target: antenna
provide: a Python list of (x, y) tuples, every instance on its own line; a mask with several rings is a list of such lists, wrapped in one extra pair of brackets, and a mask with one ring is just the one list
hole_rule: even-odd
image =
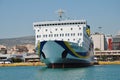
[(65, 12), (61, 9), (60, 8), (57, 12), (59, 16), (60, 19), (59, 20), (60, 22), (62, 18), (62, 14)]

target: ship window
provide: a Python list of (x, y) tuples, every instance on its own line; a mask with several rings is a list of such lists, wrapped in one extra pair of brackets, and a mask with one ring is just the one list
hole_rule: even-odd
[(67, 35), (69, 36), (69, 32)]
[(46, 37), (48, 36), (46, 35), (45, 35)]
[(73, 30), (73, 28), (70, 29)]
[(63, 34), (60, 34), (60, 38), (61, 36)]
[(64, 23), (65, 26), (67, 23)]
[(46, 26), (49, 26), (49, 24), (46, 24)]
[(57, 24), (60, 25), (60, 23)]
[(77, 24), (79, 23), (74, 23)]
[(82, 36), (82, 33), (78, 33), (78, 36)]
[(80, 33), (80, 37), (82, 34), (83, 33)]
[(69, 38), (68, 41), (70, 40)]
[(69, 23), (65, 23), (68, 25), (69, 25)]
[(80, 30), (81, 30), (80, 26), (79, 29)]
[(51, 34), (51, 37), (53, 37), (53, 34)]
[(44, 24), (40, 25), (43, 26), (44, 26)]
[(67, 36), (67, 33), (65, 33), (65, 36)]
[(72, 40), (75, 41), (75, 39)]
[(57, 28), (54, 30), (57, 31)]
[(73, 36), (75, 36), (75, 33), (73, 33)]
[(37, 37), (41, 37), (41, 35), (37, 35)]
[(45, 37), (45, 35), (42, 36)]
[(47, 29), (44, 30), (47, 31)]
[(61, 35), (64, 36), (64, 34)]
[(38, 34), (37, 37), (38, 39)]
[(61, 27), (61, 32), (63, 30)]
[(39, 33), (39, 30), (38, 31)]
[(58, 34), (55, 35), (58, 37)]
[(50, 38), (50, 33), (49, 36)]
[(54, 34), (54, 37), (56, 37), (56, 34)]

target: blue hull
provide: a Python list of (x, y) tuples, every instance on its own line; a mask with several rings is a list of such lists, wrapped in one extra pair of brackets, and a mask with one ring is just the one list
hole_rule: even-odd
[(38, 46), (38, 52), (40, 56), (40, 60), (44, 62), (45, 62), (48, 67), (79, 67), (92, 65), (93, 61), (93, 53), (90, 51), (85, 50), (83, 47), (78, 46), (78, 45), (79, 44), (65, 41), (42, 41), (44, 42), (40, 42)]

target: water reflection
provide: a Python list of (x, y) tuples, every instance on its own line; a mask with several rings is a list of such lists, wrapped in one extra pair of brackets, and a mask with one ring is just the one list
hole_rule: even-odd
[(64, 68), (54, 69), (38, 66), (31, 66), (15, 67), (0, 67), (0, 80), (120, 80), (120, 75), (119, 77), (120, 73), (120, 65), (101, 65), (99, 66), (95, 66), (83, 68)]
[(85, 80), (86, 77), (90, 75), (89, 74), (88, 68), (89, 68), (91, 67), (81, 68), (60, 68), (54, 69), (43, 67), (45, 68), (40, 68), (39, 71), (39, 76), (40, 80)]
[(113, 79), (113, 75), (116, 75), (114, 74), (110, 75), (112, 74), (108, 72), (111, 70), (112, 70), (113, 73), (115, 71), (112, 69), (109, 69), (109, 66), (90, 66), (92, 67), (78, 68), (60, 68), (54, 69), (43, 67), (45, 68), (41, 68), (39, 69), (39, 73), (38, 77), (39, 75), (39, 80), (111, 80)]

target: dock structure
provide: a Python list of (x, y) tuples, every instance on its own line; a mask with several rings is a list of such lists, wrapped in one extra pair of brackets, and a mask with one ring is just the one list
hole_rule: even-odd
[(120, 50), (104, 50), (102, 51), (94, 51), (94, 55), (97, 60), (100, 61), (120, 61)]

